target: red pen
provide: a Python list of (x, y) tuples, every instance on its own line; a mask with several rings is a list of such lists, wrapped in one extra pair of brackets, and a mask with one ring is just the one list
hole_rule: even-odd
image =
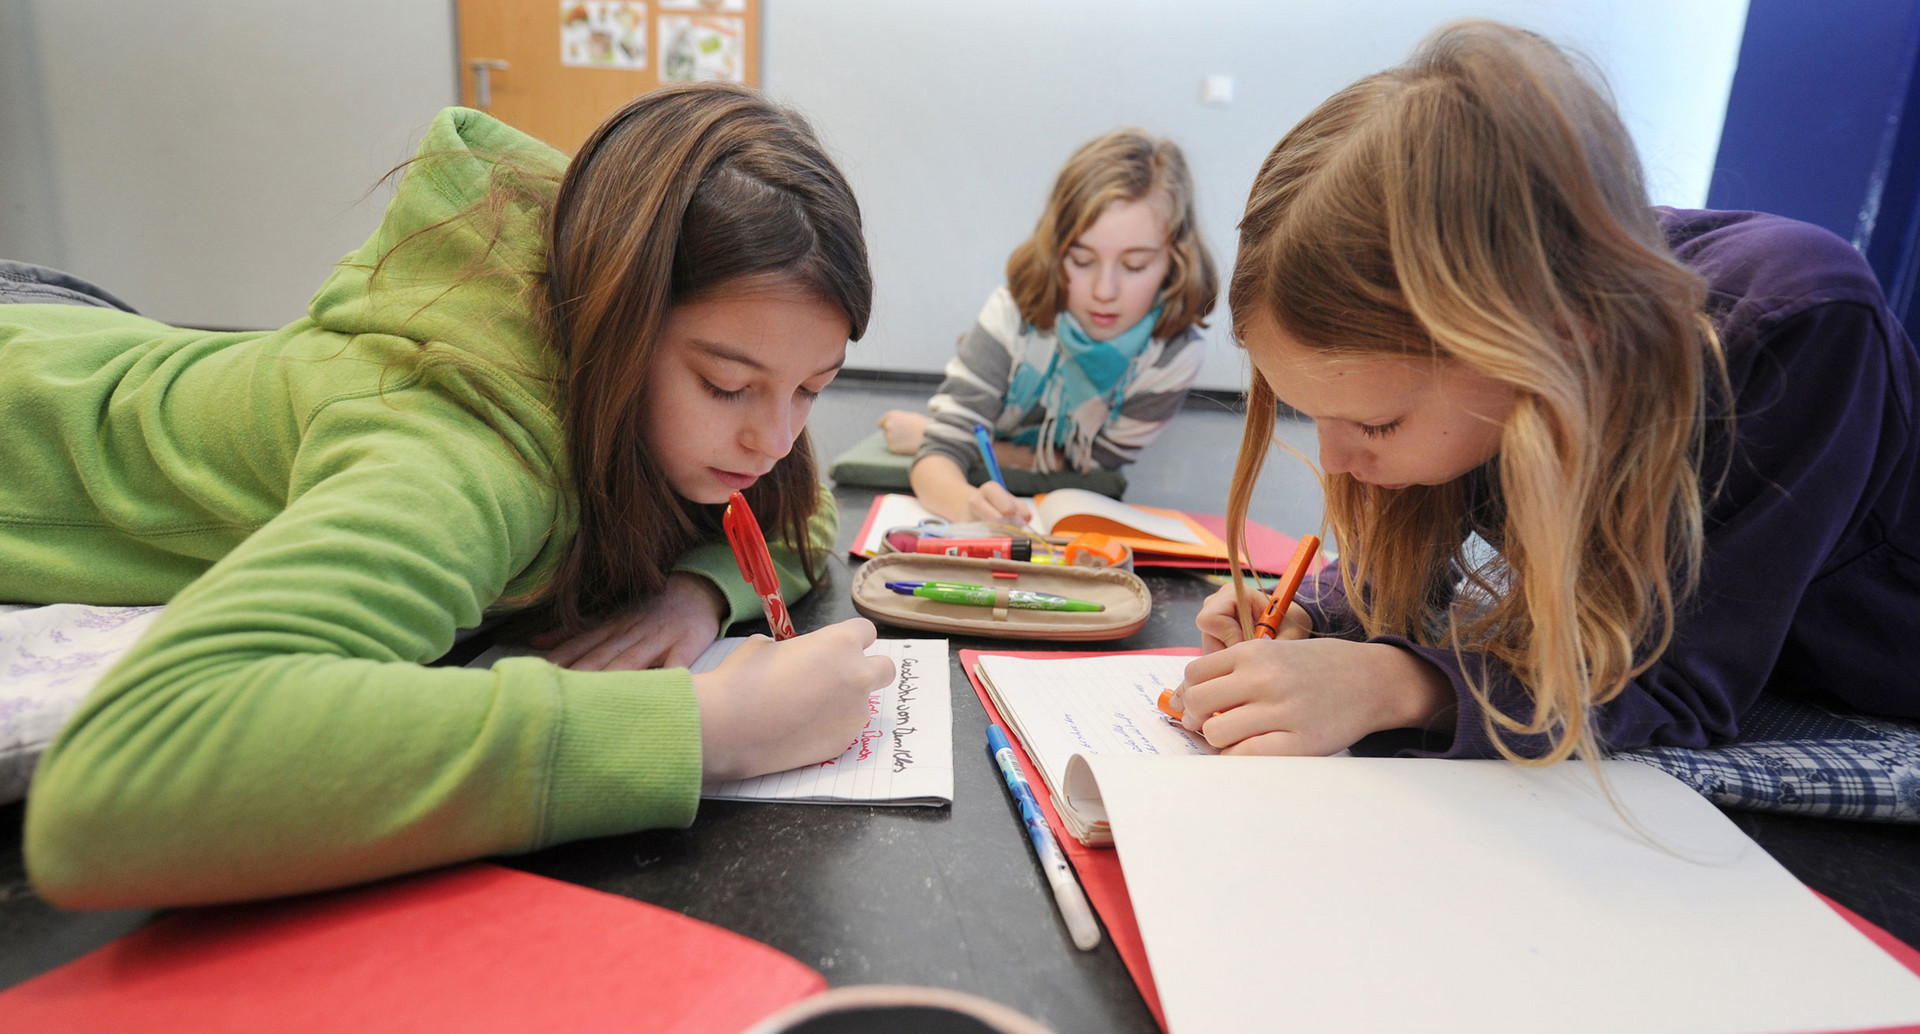
[(777, 641), (794, 638), (796, 634), (786, 606), (779, 592), (777, 575), (763, 534), (743, 494), (737, 491), (732, 493), (723, 517), (723, 527), (743, 577), (761, 599), (773, 639)]
[[(1314, 535), (1306, 535), (1301, 540), (1280, 582), (1271, 596), (1269, 605), (1255, 625), (1257, 637), (1264, 639), (1275, 639), (1300, 585), (1320, 546), (1320, 539)], [(1157, 701), (1160, 710), (1175, 721), (1183, 720), (1183, 712), (1172, 706), (1173, 690), (1164, 690)]]

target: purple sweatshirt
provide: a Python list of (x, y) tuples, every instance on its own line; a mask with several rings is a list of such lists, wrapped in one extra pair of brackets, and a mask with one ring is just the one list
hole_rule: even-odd
[[(1699, 591), (1677, 616), (1673, 642), (1654, 664), (1595, 712), (1597, 735), (1608, 750), (1660, 745), (1701, 747), (1738, 738), (1741, 718), (1762, 692), (1821, 698), (1867, 713), (1920, 718), (1920, 445), (1913, 425), (1920, 356), (1887, 307), (1870, 267), (1854, 249), (1822, 228), (1762, 213), (1660, 210), (1658, 215), (1675, 254), (1709, 281), (1708, 311), (1722, 336), (1735, 403), (1731, 462), (1725, 435), (1710, 443), (1703, 471), (1726, 479), (1706, 501), (1705, 554)], [(1512, 716), (1531, 715), (1530, 697), (1509, 668), (1484, 655), (1415, 645), (1401, 636), (1371, 639), (1412, 650), (1447, 674), (1459, 703), (1451, 744), (1439, 733), (1383, 733), (1356, 744), (1355, 752), (1451, 757), (1497, 756), (1461, 668), (1484, 674), (1495, 704)], [(1320, 633), (1359, 637), (1336, 569), (1299, 594)], [(1506, 736), (1508, 745), (1525, 756), (1545, 753), (1547, 738)], [(1484, 496), (1497, 476), (1485, 469), (1473, 475), (1497, 529), (1499, 501)]]

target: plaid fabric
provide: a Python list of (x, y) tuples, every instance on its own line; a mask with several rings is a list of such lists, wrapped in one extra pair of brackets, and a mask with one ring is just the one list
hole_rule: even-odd
[(1763, 695), (1741, 723), (1745, 729), (1739, 741), (1711, 748), (1658, 747), (1614, 753), (1613, 758), (1638, 762), (1669, 772), (1720, 806), (1731, 808), (1883, 822), (1920, 823), (1920, 724), (1833, 711), (1814, 704)]

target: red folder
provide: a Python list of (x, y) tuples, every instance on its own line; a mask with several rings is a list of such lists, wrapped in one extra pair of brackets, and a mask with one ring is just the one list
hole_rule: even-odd
[(56, 970), (0, 993), (0, 1030), (83, 1032), (355, 1031), (360, 1032), (586, 1030), (638, 1029), (686, 1033), (739, 1030), (827, 986), (824, 977), (795, 959), (757, 941), (656, 906), (489, 864), (472, 864), (359, 888), (289, 899), (177, 912)]
[[(1017, 737), (996, 709), (975, 671), (976, 659), (983, 654), (1045, 659), (1112, 655), (1116, 653), (1199, 656), (1198, 648), (1179, 647), (1132, 651), (1061, 652), (1057, 651), (985, 651), (964, 649), (959, 652), (959, 660), (990, 721), (1007, 729), (1014, 753), (1047, 820), (1122, 959), (1157, 1022), (1165, 1031), (1166, 1023), (1126, 887), (1117, 852), (1109, 847), (1088, 847), (1069, 834), (1053, 806), (1049, 789)], [(1839, 914), (1910, 970), (1920, 975), (1920, 953), (1828, 897), (1812, 891)], [(1847, 1034), (1920, 1034), (1920, 1026), (1901, 1026)]]

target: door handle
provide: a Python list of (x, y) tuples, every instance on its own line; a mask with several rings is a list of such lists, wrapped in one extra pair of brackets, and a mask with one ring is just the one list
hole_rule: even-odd
[(486, 111), (490, 109), (492, 96), (491, 83), (491, 74), (495, 71), (506, 71), (509, 67), (509, 63), (503, 60), (493, 59), (475, 59), (468, 61), (473, 73), (473, 86), (475, 106), (479, 110)]

